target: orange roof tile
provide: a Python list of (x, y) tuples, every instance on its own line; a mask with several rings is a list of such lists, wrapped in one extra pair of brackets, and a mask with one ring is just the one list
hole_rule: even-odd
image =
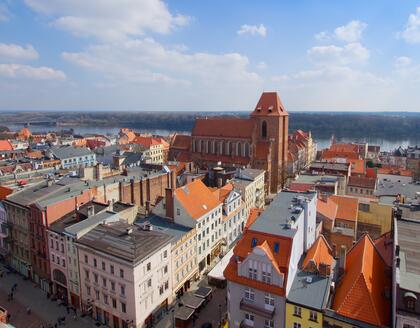
[(377, 172), (378, 174), (397, 175), (409, 177), (411, 177), (413, 176), (413, 172), (410, 170), (408, 170), (400, 168), (379, 168)]
[(317, 206), (317, 212), (324, 216), (325, 217), (333, 221), (336, 218), (338, 210), (338, 205), (331, 198), (328, 198), (326, 202), (320, 199), (318, 199)]
[(362, 188), (375, 189), (376, 184), (376, 180), (375, 178), (371, 178), (364, 176), (351, 176), (349, 177), (348, 186), (350, 186)]
[(289, 187), (288, 189), (292, 191), (299, 192), (304, 192), (315, 189), (314, 188), (314, 184), (308, 183), (304, 183), (292, 182)]
[(345, 272), (343, 277), (337, 287), (332, 308), (341, 315), (377, 326), (388, 326), (390, 322), (390, 301), (385, 297), (384, 292), (385, 288), (390, 288), (390, 280), (386, 273), (387, 266), (375, 247), (373, 242), (368, 235), (364, 235), (350, 250), (347, 255)]
[(28, 151), (26, 155), (27, 155), (28, 158), (43, 158), (43, 155), (41, 151)]
[(319, 265), (322, 263), (332, 266), (334, 259), (331, 248), (323, 235), (320, 235), (315, 242), (308, 251), (303, 261), (302, 266), (303, 271), (307, 270), (311, 260), (314, 261), (316, 266), (319, 272)]
[(343, 152), (358, 152), (358, 146), (353, 144), (347, 143), (335, 143), (331, 145), (329, 149), (332, 151)]
[[(234, 249), (234, 255), (225, 270), (224, 275), (227, 280), (231, 281), (254, 288), (264, 291), (283, 296), (285, 295), (285, 288), (287, 281), (288, 270), (291, 253), (292, 243), (292, 239), (274, 235), (254, 231), (250, 230), (246, 230)], [(284, 276), (284, 281), (283, 288), (275, 285), (266, 284), (260, 281), (250, 279), (244, 276), (239, 276), (237, 268), (238, 264), (235, 260), (235, 255), (242, 262), (252, 250), (252, 241), (254, 237), (257, 241), (257, 246), (263, 245), (263, 249), (269, 249), (271, 253), (269, 257)], [(270, 250), (274, 250), (274, 245), (278, 244), (279, 249), (278, 253)]]
[(147, 148), (149, 148), (152, 146), (154, 146), (162, 144), (158, 139), (151, 137), (137, 136), (132, 142), (136, 144), (141, 145)]
[(288, 114), (277, 93), (278, 92), (263, 92), (254, 110), (251, 114), (251, 116), (261, 116), (259, 115), (268, 116), (283, 116)]
[(347, 162), (351, 164), (351, 173), (354, 174), (365, 174), (365, 161), (362, 159), (352, 159), (348, 158), (347, 161)]
[(232, 138), (242, 138), (251, 139), (253, 134), (255, 124), (253, 120), (249, 119), (234, 118), (220, 117), (213, 117), (209, 118), (196, 118), (194, 126), (192, 130), (192, 135), (195, 136), (223, 137)]
[(13, 147), (11, 143), (7, 140), (0, 140), (0, 151), (8, 151), (13, 150)]
[(221, 204), (219, 201), (206, 185), (200, 180), (195, 180), (190, 183), (180, 188), (178, 188), (174, 191), (174, 195), (184, 208), (189, 214), (192, 218), (197, 219), (212, 210), (216, 207)]
[(321, 159), (327, 160), (336, 158), (355, 159), (359, 159), (359, 154), (355, 152), (340, 151), (328, 150), (323, 150), (321, 154)]
[(2, 200), (6, 199), (7, 196), (13, 193), (13, 189), (10, 188), (5, 186), (0, 186), (0, 200)]
[(191, 142), (192, 140), (191, 136), (187, 135), (183, 135), (175, 134), (172, 139), (170, 148), (177, 149), (186, 150), (190, 150), (191, 146)]
[(227, 183), (227, 184), (223, 186), (220, 188), (216, 188), (213, 193), (219, 200), (219, 201), (223, 203), (229, 195), (233, 189), (233, 184), (231, 183)]
[(256, 220), (263, 211), (263, 209), (257, 208), (252, 208), (251, 207), (250, 212), (245, 225), (245, 229), (248, 229)]
[(357, 198), (342, 196), (333, 195), (329, 197), (333, 202), (337, 204), (338, 208), (336, 218), (351, 221), (357, 221), (358, 211), (358, 203), (359, 203)]
[(393, 263), (393, 237), (392, 232), (387, 232), (382, 235), (374, 241), (375, 245), (376, 248), (381, 255), (387, 265), (391, 267)]

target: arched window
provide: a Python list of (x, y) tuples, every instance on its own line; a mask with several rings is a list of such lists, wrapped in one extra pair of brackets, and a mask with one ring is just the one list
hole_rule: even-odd
[(248, 157), (250, 156), (250, 146), (248, 142), (245, 144), (245, 156)]
[(262, 122), (261, 131), (261, 137), (265, 139), (266, 137), (267, 139), (267, 122), (265, 121)]
[(242, 156), (242, 144), (239, 142), (238, 141), (237, 148), (237, 154), (238, 156)]
[(67, 286), (67, 282), (66, 277), (64, 273), (57, 269), (54, 269), (53, 272), (53, 276), (54, 280), (58, 282), (64, 286)]

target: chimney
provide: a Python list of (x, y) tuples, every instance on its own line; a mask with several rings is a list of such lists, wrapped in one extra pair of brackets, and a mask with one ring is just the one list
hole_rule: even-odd
[(323, 277), (329, 277), (331, 274), (331, 266), (327, 264), (322, 262), (319, 266), (319, 275)]
[(170, 188), (166, 188), (165, 193), (165, 201), (166, 217), (173, 219), (174, 219), (174, 197), (173, 193), (174, 189)]
[(94, 205), (89, 205), (87, 209), (87, 213), (88, 217), (94, 216), (95, 214), (95, 212)]
[(339, 260), (339, 276), (341, 276), (345, 273), (346, 265), (346, 254), (347, 250), (345, 245), (341, 245), (340, 249)]

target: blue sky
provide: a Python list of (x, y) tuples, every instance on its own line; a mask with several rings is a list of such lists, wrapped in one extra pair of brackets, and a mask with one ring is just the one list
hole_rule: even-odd
[(252, 110), (262, 91), (278, 91), (288, 110), (420, 111), (420, 3), (413, 1), (367, 0), (337, 1), (238, 1), (215, 0), (211, 1), (111, 0), (0, 0), (0, 110)]

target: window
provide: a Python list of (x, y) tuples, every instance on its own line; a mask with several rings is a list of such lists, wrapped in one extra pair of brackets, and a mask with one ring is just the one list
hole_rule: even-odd
[(252, 238), (251, 247), (254, 248), (257, 244), (257, 240), (254, 236), (254, 238)]
[(404, 328), (416, 328), (412, 325), (408, 324), (404, 324), (403, 327)]
[(90, 286), (86, 286), (87, 295), (91, 296), (89, 295), (91, 295), (91, 290)]
[(167, 265), (165, 266), (163, 272), (164, 270), (164, 274), (166, 274), (168, 271), (168, 266)]
[(163, 257), (166, 258), (167, 258), (167, 250), (165, 250), (163, 254)]
[(268, 305), (274, 306), (274, 298), (271, 294), (267, 293), (265, 295), (265, 304)]
[(98, 283), (98, 276), (95, 272), (94, 274), (94, 282), (97, 283)]
[(261, 137), (265, 139), (266, 137), (267, 139), (267, 122), (265, 121), (262, 122), (261, 131)]
[(265, 320), (264, 324), (264, 328), (274, 328), (274, 321), (272, 320)]
[(245, 299), (249, 301), (254, 301), (255, 297), (255, 294), (253, 289), (249, 288), (248, 288), (246, 289), (245, 290)]
[(111, 274), (114, 274), (114, 266), (112, 265), (110, 265), (110, 270)]
[(99, 292), (98, 290), (95, 290), (96, 299), (99, 300), (100, 299)]
[(86, 280), (90, 281), (88, 280), (90, 280), (90, 275), (89, 270), (85, 269), (85, 274)]
[(279, 252), (279, 243), (275, 243), (274, 246), (274, 252), (277, 253)]
[(178, 207), (176, 212), (178, 216), (179, 214), (180, 216), (180, 209)]
[(409, 297), (407, 297), (406, 302), (406, 304), (407, 310), (414, 311), (415, 309), (415, 300), (413, 298)]
[(116, 309), (117, 305), (116, 299), (112, 298), (112, 305), (114, 309), (115, 307)]
[(150, 271), (151, 269), (151, 262), (148, 262), (146, 266), (147, 271)]
[(111, 281), (111, 290), (114, 291), (115, 291), (115, 282)]
[(121, 285), (120, 287), (121, 293), (121, 295), (125, 295), (125, 286)]
[(105, 264), (106, 263), (102, 261), (102, 270), (106, 271), (104, 270), (106, 270)]
[(123, 278), (124, 278), (124, 270), (122, 269), (120, 269), (120, 277)]
[(317, 312), (313, 311), (310, 311), (310, 313), (309, 320), (317, 322)]
[(271, 284), (271, 273), (269, 272), (262, 271), (262, 281), (268, 284)]
[(249, 313), (245, 313), (245, 319), (253, 322), (254, 320), (254, 315)]
[(86, 255), (85, 254), (84, 259), (85, 263), (88, 263), (88, 256)]
[(107, 281), (105, 277), (102, 277), (103, 286), (106, 287), (107, 285)]
[(301, 317), (301, 308), (296, 306), (294, 306), (294, 315), (297, 316)]
[(95, 257), (94, 262), (94, 267), (97, 267), (97, 261)]
[(150, 279), (148, 279), (147, 284), (148, 287), (151, 287), (152, 285), (152, 280)]
[(123, 313), (126, 313), (126, 304), (122, 302), (121, 303), (121, 309)]
[(299, 323), (294, 322), (293, 324), (293, 328), (301, 328), (301, 324)]

